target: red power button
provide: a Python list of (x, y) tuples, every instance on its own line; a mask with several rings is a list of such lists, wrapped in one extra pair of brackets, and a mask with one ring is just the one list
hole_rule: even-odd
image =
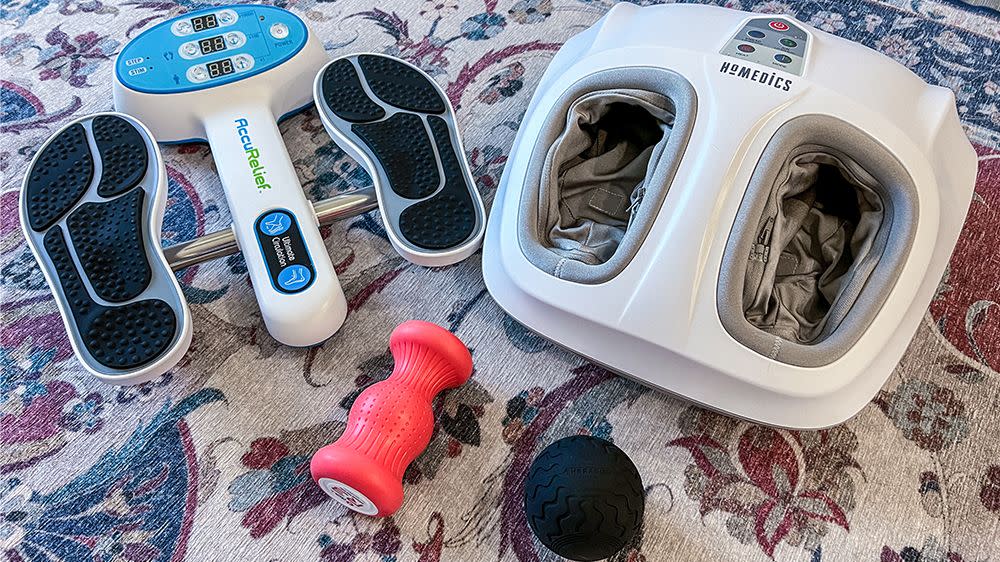
[(789, 25), (781, 21), (771, 21), (768, 26), (777, 31), (786, 31), (789, 29)]

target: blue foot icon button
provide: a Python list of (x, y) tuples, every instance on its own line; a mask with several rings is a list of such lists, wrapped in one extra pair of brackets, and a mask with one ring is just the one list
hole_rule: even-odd
[(308, 285), (311, 280), (312, 272), (305, 266), (296, 264), (285, 268), (277, 275), (277, 283), (280, 288), (288, 292), (294, 292), (302, 289)]
[(278, 236), (286, 232), (289, 228), (291, 224), (291, 218), (286, 212), (276, 211), (268, 214), (260, 220), (259, 225), (261, 232), (268, 236)]

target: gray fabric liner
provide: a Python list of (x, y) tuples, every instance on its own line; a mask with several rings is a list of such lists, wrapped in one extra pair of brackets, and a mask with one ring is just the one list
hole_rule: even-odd
[[(603, 283), (615, 277), (629, 264), (643, 242), (660, 210), (691, 134), (697, 105), (695, 91), (688, 81), (676, 73), (662, 68), (633, 67), (598, 72), (578, 80), (559, 99), (545, 121), (531, 153), (518, 215), (518, 238), (522, 252), (531, 263), (543, 271), (565, 280), (586, 284)], [(602, 252), (576, 251), (572, 236), (559, 226), (560, 214), (567, 209), (560, 206), (559, 166), (578, 155), (559, 153), (560, 139), (574, 118), (573, 106), (584, 98), (594, 99), (599, 110), (601, 99), (628, 103), (642, 107), (662, 120), (673, 116), (673, 125), (651, 149), (643, 183), (644, 193), (640, 203), (624, 216), (621, 209), (588, 215), (591, 220), (625, 221), (628, 226), (616, 245), (613, 233), (599, 228), (595, 231), (606, 245)], [(598, 207), (605, 207), (621, 194), (612, 189), (603, 197), (596, 183), (573, 208), (589, 207), (595, 213)], [(553, 232), (559, 242), (552, 241)]]
[(613, 256), (644, 196), (646, 179), (656, 171), (659, 158), (667, 142), (674, 119), (669, 100), (660, 94), (639, 90), (609, 90), (587, 93), (573, 103), (567, 115), (565, 129), (549, 150), (543, 170), (539, 201), (539, 232), (549, 229), (548, 247), (563, 258), (593, 265), (604, 263)]
[(764, 212), (758, 221), (756, 242), (751, 251), (743, 288), (744, 313), (749, 322), (773, 335), (804, 344), (811, 344), (822, 340), (837, 327), (884, 250), (888, 229), (882, 229), (884, 206), (874, 187), (878, 182), (847, 155), (829, 148), (816, 145), (804, 145), (792, 151), (779, 171), (775, 188), (770, 193)]
[[(724, 253), (717, 296), (720, 318), (726, 331), (742, 344), (772, 359), (797, 366), (814, 367), (828, 364), (839, 358), (859, 340), (880, 309), (897, 278), (911, 247), (918, 218), (918, 200), (912, 179), (897, 159), (876, 141), (850, 124), (828, 116), (806, 115), (791, 120), (778, 130), (764, 149), (747, 189)], [(762, 303), (754, 299), (770, 296), (768, 288), (759, 286), (772, 282), (777, 267), (788, 267), (772, 258), (770, 271), (765, 273), (759, 265), (761, 249), (756, 243), (766, 218), (775, 214), (775, 205), (781, 202), (780, 190), (787, 190), (794, 160), (821, 154), (824, 163), (841, 165), (861, 193), (862, 206), (867, 202), (871, 213), (881, 203), (883, 207), (881, 221), (872, 216), (862, 220), (854, 244), (855, 260), (842, 277), (826, 287), (827, 293), (836, 295), (824, 318), (795, 341), (764, 330), (747, 319), (747, 312), (758, 322), (767, 322), (760, 315)], [(771, 252), (780, 253), (780, 245), (772, 244)], [(794, 316), (785, 309), (782, 314)]]

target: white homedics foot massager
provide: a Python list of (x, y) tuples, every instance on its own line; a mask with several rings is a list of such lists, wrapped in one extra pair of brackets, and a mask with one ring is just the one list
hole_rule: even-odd
[(484, 274), (490, 294), (512, 317), (546, 337), (627, 376), (731, 414), (779, 426), (820, 429), (855, 415), (875, 394), (901, 358), (945, 271), (973, 192), (977, 157), (961, 129), (951, 90), (929, 85), (890, 58), (791, 19), (691, 4), (647, 7), (619, 4), (597, 23), (565, 44), (543, 75), (518, 132), (493, 207), (484, 247)]
[[(403, 256), (423, 265), (447, 265), (465, 258), (479, 246), (485, 228), (484, 211), (461, 150), (451, 106), (427, 74), (388, 56), (365, 55), (373, 63), (394, 72), (408, 70), (402, 77), (365, 76), (374, 85), (351, 99), (369, 108), (398, 107), (415, 109), (433, 102), (432, 117), (425, 117), (435, 138), (435, 150), (417, 194), (405, 194), (411, 178), (390, 178), (370, 188), (312, 204), (306, 200), (274, 119), (308, 105), (327, 58), (318, 40), (295, 14), (266, 5), (216, 6), (155, 25), (124, 47), (115, 64), (114, 103), (120, 112), (84, 116), (60, 130), (43, 145), (32, 162), (22, 190), (21, 217), (27, 239), (53, 291), (78, 358), (86, 368), (108, 383), (134, 384), (149, 380), (176, 365), (191, 341), (190, 312), (172, 271), (242, 250), (267, 329), (280, 342), (301, 347), (320, 343), (337, 331), (346, 318), (346, 300), (318, 230), (319, 224), (371, 210), (392, 192), (400, 195), (382, 207), (386, 224), (424, 251), (403, 252)], [(219, 171), (233, 220), (232, 228), (162, 250), (159, 239), (168, 182), (156, 142), (180, 142), (207, 139)], [(366, 146), (364, 165), (376, 161), (386, 168), (410, 166), (383, 146)], [(379, 95), (379, 83), (389, 92)]]

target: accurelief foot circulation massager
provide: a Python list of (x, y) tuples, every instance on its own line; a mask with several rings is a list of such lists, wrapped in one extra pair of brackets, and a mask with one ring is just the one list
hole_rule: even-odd
[[(317, 73), (328, 60), (318, 40), (295, 14), (266, 5), (216, 6), (155, 25), (124, 47), (115, 64), (114, 100), (119, 113), (105, 113), (79, 118), (54, 134), (35, 155), (21, 191), (21, 221), (27, 239), (54, 294), (77, 357), (86, 368), (102, 380), (116, 384), (138, 384), (158, 376), (175, 365), (189, 347), (192, 330), (189, 310), (173, 271), (242, 250), (266, 326), (278, 342), (299, 346), (319, 344), (339, 329), (346, 315), (346, 301), (317, 226), (376, 208), (380, 194), (370, 187), (312, 204), (305, 198), (274, 119), (308, 105)], [(163, 249), (160, 245), (160, 231), (166, 199), (167, 177), (156, 142), (181, 142), (206, 139), (211, 145), (233, 219), (233, 227)], [(434, 247), (432, 265), (447, 265), (469, 256), (482, 237), (484, 211), (470, 180), (472, 206), (425, 209), (418, 220), (431, 223), (439, 212), (447, 224), (471, 225), (455, 244), (441, 243)], [(398, 225), (406, 204), (383, 209), (385, 222)], [(448, 131), (455, 135), (451, 107), (447, 106)], [(433, 227), (422, 227), (430, 239), (437, 233)], [(437, 201), (437, 192), (423, 194), (426, 200)], [(452, 193), (442, 178), (440, 192)], [(396, 94), (403, 103), (411, 91)], [(462, 170), (469, 170), (460, 152)]]
[(144, 123), (159, 142), (209, 141), (226, 196), (237, 241), (243, 252), (267, 330), (281, 343), (298, 346), (314, 345), (330, 337), (342, 324), (347, 312), (346, 300), (322, 240), (313, 210), (304, 194), (276, 123), (276, 118), (309, 104), (311, 79), (328, 59), (320, 42), (298, 17), (287, 11), (266, 6), (228, 6), (199, 11), (151, 27), (125, 46), (115, 62), (114, 107)]
[(928, 85), (903, 66), (874, 51), (782, 16), (754, 14), (707, 6), (679, 5), (644, 7), (620, 3), (592, 27), (568, 41), (550, 63), (525, 114), (502, 177), (484, 244), (484, 276), (491, 295), (513, 318), (546, 337), (620, 373), (733, 415), (788, 428), (821, 428), (847, 420), (871, 400), (899, 361), (939, 284), (972, 198), (977, 158), (961, 128), (951, 90)]

